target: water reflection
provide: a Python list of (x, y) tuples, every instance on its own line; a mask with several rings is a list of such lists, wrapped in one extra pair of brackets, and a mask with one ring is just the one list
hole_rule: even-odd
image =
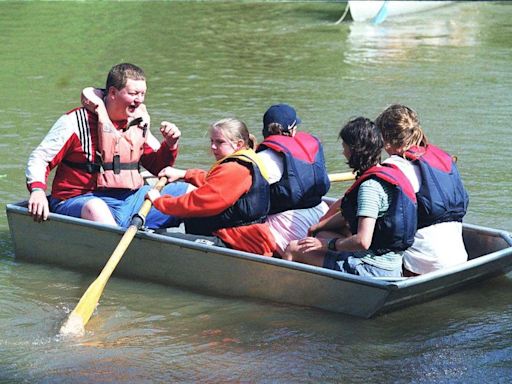
[[(207, 124), (230, 113), (245, 119), (256, 133), (261, 131), (261, 114), (272, 101), (287, 101), (296, 106), (307, 129), (319, 135), (325, 144), (329, 170), (346, 171), (336, 136), (343, 122), (355, 114), (374, 115), (391, 102), (406, 100), (419, 111), (430, 140), (459, 156), (459, 165), (471, 198), (468, 222), (511, 230), (510, 200), (512, 184), (508, 167), (512, 45), (510, 19), (512, 8), (491, 2), (464, 2), (429, 13), (387, 21), (379, 26), (351, 23), (334, 26), (326, 21), (339, 17), (339, 3), (311, 2), (97, 2), (93, 8), (88, 3), (44, 2), (4, 2), (0, 16), (2, 58), (0, 123), (0, 205), (25, 198), (24, 169), (29, 152), (38, 144), (60, 113), (77, 105), (80, 87), (104, 82), (104, 72), (117, 61), (135, 61), (150, 74), (148, 99), (153, 121), (173, 119), (184, 132), (180, 166), (209, 167), (211, 157), (204, 145)], [(369, 321), (305, 309), (251, 301), (222, 298), (112, 277), (84, 338), (77, 341), (61, 340), (56, 335), (63, 320), (95, 276), (42, 265), (34, 265), (14, 259), (4, 208), (0, 209), (0, 382), (127, 382), (504, 382), (512, 352), (509, 339), (512, 324), (511, 275), (438, 300), (392, 313)], [(329, 193), (339, 197), (346, 187), (339, 182)]]
[[(479, 32), (479, 25), (474, 18), (468, 19), (466, 16), (474, 7), (469, 10), (461, 5), (457, 4), (444, 9), (391, 19), (377, 26), (367, 22), (354, 22), (350, 24), (347, 45), (348, 50), (345, 57), (345, 62), (350, 64), (359, 63), (380, 63), (390, 61), (407, 61), (418, 56), (414, 50), (420, 46), (437, 47), (471, 47), (478, 43), (477, 36)], [(429, 60), (429, 56), (423, 59)]]

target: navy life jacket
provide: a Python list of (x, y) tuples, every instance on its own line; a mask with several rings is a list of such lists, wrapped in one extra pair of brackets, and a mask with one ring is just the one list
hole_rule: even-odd
[(280, 180), (270, 185), (270, 199), (271, 203), (270, 214), (281, 212), (292, 209), (310, 208), (320, 204), (322, 197), (329, 191), (330, 183), (325, 164), (323, 149), (319, 139), (308, 133), (298, 132), (294, 137), (279, 135), (272, 135), (266, 138), (257, 148), (257, 152), (267, 149), (271, 149), (283, 156), (283, 174)]
[(388, 164), (384, 164), (381, 166), (374, 166), (363, 173), (347, 191), (344, 196), (341, 203), (342, 214), (349, 224), (353, 234), (357, 233), (358, 227), (357, 206), (357, 199), (359, 188), (362, 182), (371, 178), (386, 182), (392, 186), (393, 195), (387, 212), (381, 217), (377, 218), (371, 245), (370, 249), (377, 255), (383, 254), (392, 251), (399, 252), (405, 250), (413, 244), (415, 234), (417, 227), (417, 205), (416, 198), (413, 187), (407, 178), (396, 166)]
[(418, 206), (418, 228), (422, 228), (437, 223), (455, 221), (461, 222), (466, 213), (469, 201), (468, 195), (464, 187), (456, 165), (451, 156), (439, 148), (433, 145), (429, 145), (426, 147), (413, 147), (404, 154), (406, 158), (419, 166), (421, 175), (421, 183), (420, 188), (417, 194)]
[(242, 150), (223, 159), (218, 165), (229, 161), (235, 161), (250, 169), (252, 177), (252, 184), (250, 189), (243, 195), (239, 199), (234, 205), (217, 215), (208, 217), (189, 218), (184, 220), (186, 233), (201, 235), (210, 235), (218, 229), (234, 227), (264, 222), (268, 213), (270, 207), (269, 192), (269, 186), (268, 182), (264, 176), (265, 172), (260, 171), (258, 164), (259, 160), (253, 150)]

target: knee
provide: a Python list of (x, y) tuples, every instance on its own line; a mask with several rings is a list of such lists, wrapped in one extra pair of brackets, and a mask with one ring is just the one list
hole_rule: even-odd
[(104, 201), (98, 198), (94, 198), (87, 201), (82, 208), (81, 217), (88, 220), (109, 224), (116, 225), (116, 223), (108, 206)]
[(197, 187), (191, 184), (188, 184), (187, 188), (185, 193), (188, 193), (196, 189), (197, 189)]
[(297, 249), (297, 242), (296, 240), (292, 240), (288, 245), (284, 251), (282, 255), (283, 260), (294, 261), (294, 254), (296, 253)]

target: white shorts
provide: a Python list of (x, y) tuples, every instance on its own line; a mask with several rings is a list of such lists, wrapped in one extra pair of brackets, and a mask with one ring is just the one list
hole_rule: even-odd
[(318, 223), (321, 217), (327, 212), (328, 208), (327, 203), (323, 202), (313, 208), (290, 210), (267, 216), (267, 223), (269, 224), (270, 230), (275, 239), (278, 252), (284, 252), (290, 241), (302, 239), (307, 236), (308, 229), (314, 224)]

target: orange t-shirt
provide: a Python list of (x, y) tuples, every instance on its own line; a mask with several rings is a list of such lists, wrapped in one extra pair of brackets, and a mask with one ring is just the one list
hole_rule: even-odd
[[(192, 169), (186, 172), (184, 180), (198, 188), (184, 195), (176, 197), (164, 195), (154, 201), (154, 206), (164, 213), (185, 218), (213, 216), (219, 214), (236, 203), (241, 196), (250, 190), (252, 183), (251, 171), (246, 167), (236, 162), (227, 162), (221, 164), (208, 173), (204, 170)], [(220, 239), (234, 249), (245, 251), (271, 257), (276, 247), (275, 241), (266, 223), (261, 223), (221, 229), (214, 232)]]

